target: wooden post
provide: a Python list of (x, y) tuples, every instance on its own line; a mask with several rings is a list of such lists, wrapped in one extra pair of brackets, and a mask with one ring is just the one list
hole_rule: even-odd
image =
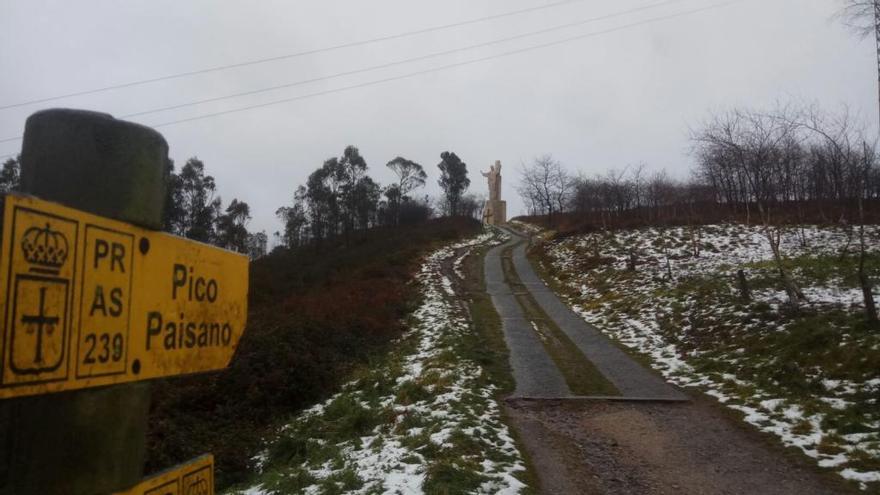
[[(150, 389), (147, 383), (131, 384), (1, 401), (0, 406), (0, 494), (82, 495), (107, 494), (138, 484), (143, 474)], [(23, 192), (85, 211), (155, 229), (161, 229), (168, 147), (163, 137), (153, 129), (115, 119), (105, 114), (77, 110), (55, 109), (35, 113), (27, 120), (21, 158)]]
[(751, 295), (746, 276), (744, 270), (740, 269), (737, 272), (737, 282), (741, 299), (745, 302), (751, 301)]

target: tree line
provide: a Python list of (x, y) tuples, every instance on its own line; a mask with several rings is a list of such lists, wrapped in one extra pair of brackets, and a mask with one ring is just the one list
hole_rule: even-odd
[[(688, 179), (674, 180), (663, 170), (650, 172), (645, 164), (634, 165), (593, 176), (574, 176), (558, 161), (548, 154), (521, 168), (518, 190), (530, 214), (552, 217), (564, 212), (605, 214), (609, 219), (638, 209), (647, 220), (655, 220), (666, 211), (691, 211), (696, 204), (712, 205), (712, 209), (746, 216), (747, 220), (761, 221), (761, 215), (776, 210), (799, 211), (800, 220), (806, 220), (806, 206), (823, 222), (855, 221), (859, 201), (880, 200), (880, 163), (877, 156), (876, 141), (870, 139), (847, 112), (830, 114), (813, 107), (801, 109), (779, 107), (770, 112), (747, 109), (737, 109), (714, 115), (691, 133), (692, 155), (696, 160)], [(709, 212), (703, 208), (699, 215)]]
[(417, 191), (425, 186), (428, 176), (423, 166), (415, 161), (399, 156), (384, 164), (395, 175), (395, 181), (383, 187), (368, 175), (368, 164), (356, 146), (350, 145), (345, 148), (340, 156), (329, 158), (308, 176), (306, 183), (296, 188), (291, 203), (277, 209), (276, 214), (284, 225), (283, 232), (278, 233), (278, 244), (290, 248), (312, 243), (319, 245), (327, 239), (342, 239), (347, 245), (356, 234), (374, 227), (408, 225), (425, 221), (439, 212), (447, 216), (477, 216), (482, 206), (478, 198), (466, 194), (470, 181), (466, 164), (453, 152), (446, 151), (440, 155), (438, 184), (442, 191), (442, 197), (435, 200), (426, 195), (416, 195)]
[(532, 215), (543, 215), (551, 226), (557, 226), (561, 212), (585, 228), (611, 229), (618, 226), (684, 224), (691, 226), (695, 256), (699, 255), (700, 224), (728, 220), (739, 220), (760, 225), (770, 246), (777, 271), (792, 308), (798, 308), (806, 299), (786, 267), (781, 249), (782, 232), (794, 227), (803, 245), (808, 241), (803, 227), (807, 223), (833, 223), (847, 227), (850, 237), (858, 239), (858, 275), (869, 320), (877, 322), (877, 314), (865, 265), (867, 248), (864, 226), (870, 213), (875, 220), (880, 198), (880, 168), (876, 141), (870, 139), (848, 112), (826, 113), (815, 107), (779, 106), (771, 111), (736, 109), (714, 115), (691, 132), (692, 154), (696, 161), (687, 180), (673, 180), (663, 171), (648, 173), (644, 163), (592, 177), (571, 175), (560, 162), (547, 154), (522, 167), (518, 190)]
[(235, 198), (224, 209), (221, 197), (217, 193), (216, 182), (212, 176), (206, 174), (204, 163), (195, 156), (186, 161), (179, 173), (175, 171), (173, 159), (168, 161), (166, 178), (167, 184), (165, 203), (163, 213), (163, 222), (165, 230), (171, 233), (249, 255), (254, 258), (264, 255), (267, 249), (268, 239), (265, 232), (250, 233), (246, 228), (251, 218), (250, 208), (247, 203)]
[[(438, 184), (442, 191), (442, 197), (434, 199), (416, 192), (426, 184), (428, 174), (420, 163), (398, 156), (385, 164), (397, 180), (384, 187), (369, 176), (367, 163), (356, 146), (347, 146), (340, 157), (331, 157), (308, 176), (306, 183), (295, 189), (292, 203), (278, 208), (276, 213), (284, 228), (275, 234), (276, 244), (290, 248), (337, 238), (350, 242), (354, 234), (378, 226), (409, 225), (425, 221), (436, 215), (479, 217), (483, 205), (482, 199), (466, 193), (470, 183), (467, 166), (454, 152), (445, 151), (440, 155)], [(247, 226), (252, 217), (248, 203), (236, 198), (225, 206), (217, 191), (215, 179), (206, 173), (205, 163), (193, 156), (177, 171), (173, 159), (167, 162), (163, 222), (164, 230), (173, 234), (243, 253), (255, 258), (266, 254), (269, 241), (266, 232), (249, 232)], [(5, 161), (0, 169), (0, 193), (18, 190), (20, 186), (20, 159), (16, 157)]]
[[(254, 259), (266, 253), (268, 236), (263, 232), (251, 233), (246, 229), (251, 217), (249, 204), (235, 198), (224, 208), (222, 199), (217, 193), (215, 179), (206, 173), (204, 163), (195, 156), (187, 161), (178, 173), (172, 160), (168, 160), (166, 167), (166, 195), (164, 200), (163, 219), (164, 230), (173, 234), (249, 255)], [(0, 169), (0, 194), (20, 190), (20, 157), (15, 157), (6, 160)]]

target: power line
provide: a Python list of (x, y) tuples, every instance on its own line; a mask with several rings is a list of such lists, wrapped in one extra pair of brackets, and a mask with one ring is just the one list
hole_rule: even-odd
[(609, 29), (572, 37), (488, 56), (427, 69), (367, 82), (273, 101), (205, 114), (187, 118), (157, 123), (148, 125), (152, 127), (162, 127), (256, 109), (356, 89), (441, 71), (533, 51), (574, 41), (590, 38), (648, 24), (664, 21), (717, 9), (739, 3), (746, 0), (731, 0), (696, 9), (689, 10), (669, 15), (657, 17)]
[(36, 99), (0, 106), (0, 110), (13, 108), (67, 98), (92, 94), (180, 78), (277, 61), (295, 58), (320, 53), (328, 52), (347, 48), (419, 35), (488, 21), (553, 8), (569, 4), (581, 2), (585, 0), (563, 0), (553, 3), (491, 15), (463, 21), (441, 25), (363, 40), (271, 57), (183, 72), (150, 78), (115, 84), (103, 87)]
[[(162, 127), (199, 120), (271, 106), (357, 89), (442, 71), (447, 69), (471, 65), (482, 62), (534, 51), (571, 42), (599, 36), (645, 25), (692, 15), (729, 6), (746, 0), (730, 0), (704, 7), (652, 18), (608, 29), (571, 37), (487, 56), (390, 77), (342, 87), (297, 96), (278, 100), (221, 111), (180, 119), (152, 124), (147, 124), (153, 127)], [(0, 140), (4, 142), (22, 139), (18, 137)]]
[(221, 96), (198, 100), (122, 115), (118, 118), (125, 118), (136, 117), (213, 102), (288, 88), (383, 69), (405, 64), (439, 57), (461, 52), (495, 45), (548, 33), (564, 29), (619, 17), (647, 10), (682, 2), (688, 0), (666, 0), (645, 6), (605, 15), (559, 25), (490, 41), (413, 57), (373, 66), (277, 85)]
[[(193, 101), (119, 116), (119, 118), (130, 118), (203, 104), (238, 97), (250, 95), (332, 79), (376, 70), (465, 51), (547, 33), (558, 30), (609, 19), (681, 2), (686, 0), (666, 0), (645, 6), (565, 24), (491, 41), (400, 60), (384, 64), (279, 85), (217, 97)], [(0, 139), (0, 143), (22, 140), (22, 136)], [(352, 89), (363, 86), (356, 85), (328, 91), (332, 93), (347, 89)], [(409, 75), (393, 77), (390, 81), (421, 74), (421, 71)], [(310, 97), (328, 94), (327, 92), (318, 92), (304, 96)], [(439, 69), (429, 69), (428, 73), (445, 68), (459, 66), (459, 64), (453, 64)], [(506, 56), (506, 54), (477, 59), (477, 61), (482, 61), (497, 57)], [(300, 96), (292, 99), (277, 100), (280, 103), (302, 99)], [(559, 44), (555, 42), (548, 45), (539, 45), (535, 48), (526, 48), (529, 50)], [(599, 32), (601, 34), (619, 29), (618, 28)], [(640, 23), (623, 26), (623, 28), (640, 25)], [(365, 85), (379, 84), (377, 82), (369, 82)], [(519, 51), (513, 51), (508, 54), (522, 53)], [(378, 82), (387, 82), (388, 79), (383, 79)], [(576, 37), (568, 40), (582, 39)], [(661, 20), (667, 17), (655, 18)], [(702, 11), (698, 8), (695, 12)]]

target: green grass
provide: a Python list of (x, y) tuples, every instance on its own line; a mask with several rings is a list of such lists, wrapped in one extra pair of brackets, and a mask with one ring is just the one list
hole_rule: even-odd
[[(404, 330), (406, 318), (419, 301), (418, 288), (411, 282), (424, 254), (441, 245), (479, 232), (479, 222), (461, 218), (433, 220), (419, 225), (365, 231), (347, 245), (339, 239), (291, 250), (280, 249), (250, 264), (248, 325), (228, 369), (218, 372), (153, 381), (146, 472), (156, 472), (206, 452), (215, 454), (217, 489), (247, 480), (255, 468), (254, 456), (262, 449), (262, 439), (292, 414), (329, 397), (347, 381), (385, 359)], [(378, 382), (385, 390), (393, 384)]]
[(471, 460), (464, 460), (453, 454), (434, 463), (428, 468), (423, 489), (426, 494), (448, 495), (474, 493), (487, 479), (477, 473), (480, 469), (478, 464)]
[[(793, 275), (796, 280), (800, 279), (808, 282), (813, 285), (830, 285), (848, 288), (858, 288), (859, 284), (857, 276), (858, 264), (858, 256), (854, 253), (845, 256), (837, 255), (802, 256), (784, 258), (783, 264)], [(778, 281), (775, 262), (769, 260), (745, 264), (743, 267), (758, 271), (760, 276), (749, 282), (757, 288), (770, 288), (783, 289)], [(880, 274), (880, 252), (870, 252), (866, 254), (865, 267), (867, 273), (876, 275)]]
[[(464, 260), (463, 267), (465, 278), (461, 283), (463, 291), (467, 298), (469, 313), (474, 332), (469, 336), (469, 342), (465, 342), (462, 351), (481, 366), (486, 373), (487, 377), (498, 389), (496, 400), (500, 401), (515, 390), (515, 383), (509, 361), (509, 352), (505, 340), (500, 317), (494, 307), (491, 298), (486, 291), (483, 266), (485, 255), (489, 248), (484, 247), (476, 250)], [(532, 462), (515, 429), (510, 428), (510, 432), (523, 456), (526, 470), (515, 475), (529, 488), (523, 491), (523, 495), (528, 495), (536, 493), (532, 487), (538, 487), (538, 481)]]
[(501, 320), (485, 288), (483, 268), (483, 258), (488, 249), (484, 248), (475, 252), (464, 261), (463, 267), (465, 278), (462, 282), (464, 292), (466, 296), (470, 319), (475, 331), (469, 338), (471, 345), (463, 347), (462, 351), (466, 357), (473, 360), (486, 370), (491, 382), (497, 386), (502, 396), (514, 392), (515, 384), (509, 362), (509, 353), (504, 337)]
[[(299, 493), (310, 486), (329, 494), (344, 493), (368, 486), (371, 494), (382, 490), (372, 478), (361, 479), (352, 460), (354, 450), (359, 450), (358, 456), (369, 456), (393, 444), (407, 450), (397, 459), (398, 467), (419, 465), (425, 476), (423, 487), (426, 493), (471, 493), (491, 478), (483, 472), (483, 460), (508, 467), (521, 459), (513, 450), (502, 450), (503, 408), (499, 419), (495, 402), (514, 387), (499, 320), (482, 288), (481, 256), (470, 256), (464, 267), (472, 276), (465, 283), (467, 290), (456, 286), (457, 294), (465, 292), (471, 319), (469, 327), (454, 325), (418, 330), (397, 341), (390, 353), (372, 358), (369, 365), (356, 368), (351, 381), (318, 412), (298, 415), (285, 422), (274, 434), (262, 472), (238, 488), (259, 484), (271, 494)], [(429, 353), (420, 358), (420, 373), (403, 381), (403, 364), (422, 348), (429, 331), (433, 331)], [(536, 486), (533, 472), (529, 470), (514, 473), (525, 485)], [(438, 396), (451, 390), (456, 387), (457, 399), (435, 402)], [(450, 317), (462, 314), (463, 309), (451, 309)], [(493, 390), (497, 397), (485, 398), (485, 390)], [(441, 444), (436, 438), (437, 433), (447, 435)], [(331, 476), (311, 474), (329, 470)], [(412, 321), (409, 327), (418, 328), (419, 322)], [(442, 410), (444, 416), (433, 415)], [(523, 493), (535, 493), (527, 488)]]
[[(592, 279), (593, 287), (600, 291), (600, 295), (590, 300), (582, 300), (579, 294), (565, 283), (573, 275), (557, 268), (553, 263), (546, 250), (547, 244), (533, 245), (528, 249), (527, 254), (534, 268), (541, 278), (557, 295), (578, 300), (583, 308), (588, 310), (595, 309), (608, 305), (616, 312), (612, 317), (619, 319), (619, 314), (633, 313), (639, 303), (638, 298), (628, 296), (625, 292), (614, 290), (617, 285), (619, 277), (625, 280), (630, 278), (631, 274), (624, 272), (619, 272), (607, 267), (612, 258), (597, 258), (591, 255), (578, 268), (578, 272), (584, 273), (589, 272), (595, 275)], [(622, 351), (648, 369), (652, 369), (652, 358), (620, 343), (609, 335), (610, 340)], [(617, 238), (611, 236), (607, 236), (612, 240)]]

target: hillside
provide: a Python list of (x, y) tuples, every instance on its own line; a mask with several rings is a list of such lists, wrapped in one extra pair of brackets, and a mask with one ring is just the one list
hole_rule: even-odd
[(513, 432), (508, 426), (499, 397), (509, 392), (510, 379), (503, 339), (486, 320), (485, 297), (479, 291), (482, 253), (501, 239), (497, 231), (488, 231), (482, 235), (436, 249), (424, 261), (415, 280), (422, 295), (419, 307), (407, 319), (408, 328), (390, 351), (360, 370), (335, 395), (288, 420), (271, 435), (252, 479), (230, 493), (257, 495), (296, 493), (327, 494), (350, 493), (532, 493), (528, 487), (530, 478)]
[[(798, 309), (790, 307), (767, 241), (760, 228), (737, 224), (718, 224), (696, 228), (650, 227), (574, 235), (540, 244), (531, 254), (546, 276), (578, 314), (621, 345), (641, 357), (674, 384), (710, 395), (756, 428), (778, 438), (780, 443), (813, 458), (815, 463), (865, 488), (876, 489), (880, 478), (880, 430), (876, 404), (880, 388), (878, 327), (865, 321), (862, 293), (857, 278), (858, 250), (851, 230), (841, 227), (813, 226), (786, 230), (781, 239), (785, 265), (806, 298)], [(872, 226), (866, 228), (866, 270), (872, 279), (880, 275), (880, 230)]]
[(224, 372), (159, 381), (154, 384), (150, 420), (148, 472), (154, 472), (208, 451), (217, 458), (218, 488), (241, 480), (254, 468), (264, 433), (300, 410), (333, 394), (356, 368), (385, 353), (404, 328), (403, 319), (418, 306), (419, 293), (414, 280), (421, 258), (437, 245), (477, 233), (481, 226), (471, 219), (439, 219), (415, 226), (372, 229), (346, 245), (330, 241), (296, 250), (277, 250), (251, 264), (248, 327), (230, 367)]

